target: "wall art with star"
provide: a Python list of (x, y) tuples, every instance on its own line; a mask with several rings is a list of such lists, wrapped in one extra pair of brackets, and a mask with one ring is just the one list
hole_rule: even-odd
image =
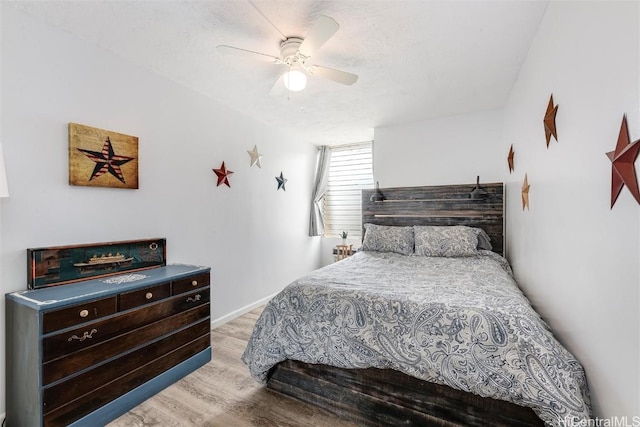
[(69, 123), (69, 184), (79, 186), (107, 187), (116, 188), (138, 189), (138, 169), (139, 165), (138, 152), (138, 141), (137, 137), (74, 123)]

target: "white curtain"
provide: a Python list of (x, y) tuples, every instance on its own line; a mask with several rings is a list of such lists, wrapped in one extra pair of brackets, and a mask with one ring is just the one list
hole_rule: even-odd
[(312, 193), (309, 229), (309, 236), (319, 236), (323, 234), (324, 230), (324, 223), (322, 213), (322, 201), (326, 188), (328, 179), (329, 165), (331, 156), (331, 152), (328, 146), (320, 146), (318, 152), (315, 179)]

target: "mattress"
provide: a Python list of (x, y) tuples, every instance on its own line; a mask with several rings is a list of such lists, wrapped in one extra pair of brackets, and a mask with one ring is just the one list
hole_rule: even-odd
[(381, 252), (363, 252), (310, 273), (291, 283), (268, 303), (257, 322), (242, 358), (257, 381), (267, 383), (271, 367), (287, 359), (346, 368), (368, 368), (393, 369), (418, 378), (482, 396), (505, 400), (531, 408), (546, 424), (560, 427), (589, 419), (591, 412), (589, 394), (584, 370), (579, 361), (560, 344), (517, 286), (507, 261), (493, 252), (481, 250), (473, 257), (431, 257)]

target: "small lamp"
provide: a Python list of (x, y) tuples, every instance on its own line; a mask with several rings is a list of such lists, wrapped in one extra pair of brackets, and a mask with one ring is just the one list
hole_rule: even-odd
[(290, 68), (288, 72), (284, 74), (283, 79), (284, 85), (289, 91), (296, 92), (303, 90), (306, 86), (307, 81), (307, 77), (305, 73), (296, 68), (292, 69)]
[(376, 191), (370, 197), (370, 201), (377, 202), (384, 201), (385, 199), (384, 195), (381, 192), (379, 188), (379, 183), (380, 182), (376, 181)]
[(9, 197), (8, 187), (6, 173), (5, 165), (2, 147), (2, 145), (0, 142), (0, 197)]
[(472, 190), (470, 194), (470, 198), (473, 200), (482, 200), (486, 198), (488, 194), (485, 190), (480, 187), (479, 180), (479, 176), (477, 176), (477, 180), (476, 187)]

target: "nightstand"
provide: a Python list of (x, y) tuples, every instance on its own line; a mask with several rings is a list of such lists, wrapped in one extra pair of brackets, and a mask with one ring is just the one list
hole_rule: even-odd
[(341, 244), (336, 246), (336, 260), (341, 260), (348, 257), (352, 255), (353, 251), (353, 245), (351, 244)]

